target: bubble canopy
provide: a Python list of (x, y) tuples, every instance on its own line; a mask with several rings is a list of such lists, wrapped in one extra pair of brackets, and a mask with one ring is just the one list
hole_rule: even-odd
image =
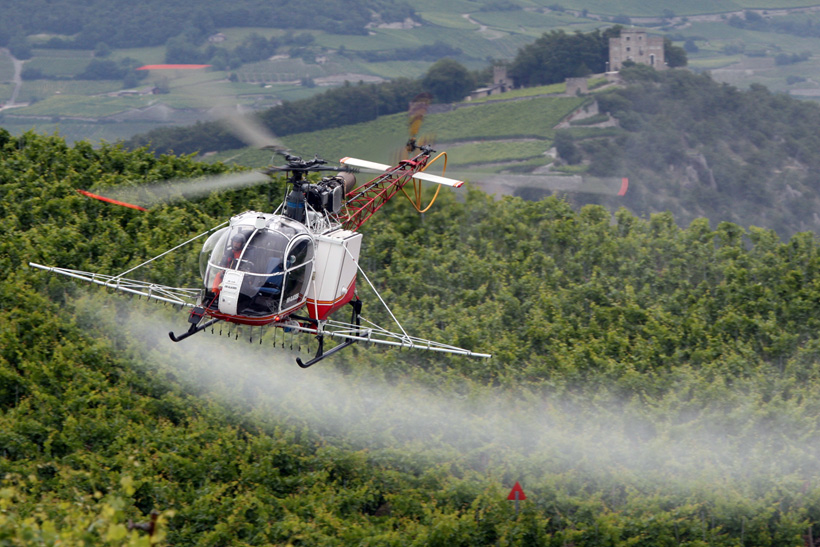
[[(212, 234), (205, 243), (200, 253), (200, 269), (205, 289), (202, 305), (211, 308), (219, 307), (221, 313), (257, 318), (287, 313), (300, 307), (305, 302), (308, 285), (314, 266), (314, 239), (303, 224), (282, 216), (253, 212), (246, 212), (231, 219), (230, 225)], [(225, 275), (237, 280), (238, 291), (234, 291), (235, 304), (227, 304), (228, 295), (223, 293)]]

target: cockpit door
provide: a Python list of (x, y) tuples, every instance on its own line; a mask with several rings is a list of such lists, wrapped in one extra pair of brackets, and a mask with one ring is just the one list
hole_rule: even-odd
[(245, 272), (233, 270), (225, 270), (222, 282), (222, 287), (219, 296), (219, 309), (221, 313), (232, 315), (236, 315), (242, 286), (245, 275)]
[(308, 287), (313, 272), (314, 252), (314, 244), (311, 237), (300, 237), (294, 239), (290, 244), (285, 255), (285, 269), (284, 288), (282, 296), (282, 309), (285, 310), (297, 305), (301, 305), (305, 301)]

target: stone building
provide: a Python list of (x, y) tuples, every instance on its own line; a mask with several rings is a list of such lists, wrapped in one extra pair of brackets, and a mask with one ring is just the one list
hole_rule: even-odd
[(648, 36), (646, 30), (640, 29), (622, 29), (619, 38), (609, 38), (609, 66), (608, 71), (619, 71), (622, 67), (624, 62), (630, 61), (651, 66), (657, 70), (662, 70), (666, 68), (664, 53), (664, 42), (661, 36)]
[(507, 75), (507, 68), (504, 66), (497, 65), (493, 67), (493, 84), (490, 86), (478, 89), (472, 92), (467, 99), (468, 100), (504, 93), (514, 88), (513, 80)]

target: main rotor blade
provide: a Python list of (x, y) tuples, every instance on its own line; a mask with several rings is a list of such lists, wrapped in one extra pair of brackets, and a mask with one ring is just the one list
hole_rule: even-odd
[(284, 144), (254, 116), (242, 113), (235, 108), (221, 106), (214, 110), (218, 116), (218, 120), (236, 137), (250, 146), (260, 149), (271, 149), (279, 152), (283, 152), (287, 150)]
[(195, 179), (185, 179), (173, 181), (164, 181), (146, 185), (106, 189), (97, 192), (107, 198), (144, 207), (148, 207), (177, 200), (202, 197), (216, 191), (244, 188), (266, 183), (270, 181), (270, 177), (264, 173), (257, 171), (252, 171)]
[[(285, 150), (284, 144), (257, 120), (241, 112), (230, 104), (226, 97), (204, 93), (204, 88), (195, 85), (187, 87), (189, 93), (193, 95), (203, 108), (207, 108), (218, 117), (219, 121), (236, 137), (251, 146), (262, 149), (271, 149), (279, 151)], [(206, 64), (159, 64), (140, 66), (137, 70), (199, 69), (207, 68), (211, 66)]]

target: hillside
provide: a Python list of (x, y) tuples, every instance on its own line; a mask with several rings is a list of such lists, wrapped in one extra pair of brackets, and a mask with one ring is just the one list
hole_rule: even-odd
[(713, 222), (730, 221), (747, 227), (753, 225), (772, 229), (785, 238), (797, 232), (820, 230), (816, 213), (820, 205), (816, 175), (820, 159), (815, 133), (820, 117), (820, 109), (816, 103), (797, 100), (755, 84), (746, 91), (717, 82), (708, 76), (678, 70), (662, 72), (635, 70), (622, 73), (628, 81), (628, 86), (609, 90), (597, 97), (600, 109), (611, 113), (619, 122), (622, 134), (601, 140), (590, 129), (576, 128), (576, 144), (586, 157), (590, 174), (613, 173), (629, 177), (634, 183), (625, 199), (609, 205), (622, 205), (639, 215), (670, 210), (683, 227), (699, 217), (707, 217)]
[[(496, 545), (630, 544), (795, 545), (820, 534), (820, 488), (813, 479), (817, 473), (820, 243), (809, 233), (782, 242), (774, 232), (700, 220), (680, 229), (670, 213), (643, 220), (623, 210), (614, 219), (599, 205), (574, 212), (562, 201), (493, 200), (479, 193), (445, 194), (436, 210), (420, 217), (397, 200), (366, 225), (362, 263), (408, 331), (495, 354), (489, 363), (460, 358), (357, 347), (305, 372), (291, 361), (306, 341), (265, 338), (252, 344), (213, 334), (173, 346), (164, 333), (185, 321), (177, 314), (26, 268), (27, 261), (112, 272), (123, 270), (245, 208), (265, 208), (265, 198), (247, 190), (141, 212), (85, 200), (74, 189), (221, 171), (189, 160), (80, 144), (69, 148), (60, 138), (0, 134), (0, 267), (9, 274), (0, 281), (0, 537), (6, 544), (136, 544), (145, 533), (126, 527), (159, 512), (156, 539), (165, 544)], [(196, 283), (196, 251), (191, 249), (159, 262), (146, 275), (159, 282)], [(516, 480), (528, 494), (518, 517), (505, 497)], [(365, 290), (366, 314), (382, 319)]]
[[(408, 3), (397, 1), (347, 3), (331, 1), (261, 3), (245, 0), (230, 5), (200, 4), (192, 11), (188, 4), (151, 2), (136, 11), (120, 2), (10, 2), (0, 26), (0, 125), (16, 135), (33, 128), (42, 133), (58, 132), (70, 142), (81, 140), (114, 142), (155, 128), (183, 125), (207, 118), (196, 92), (204, 82), (179, 73), (155, 75), (141, 81), (131, 68), (144, 64), (189, 62), (213, 64), (217, 80), (235, 79), (221, 91), (233, 103), (260, 110), (282, 102), (306, 98), (347, 81), (371, 83), (421, 77), (439, 58), (454, 58), (472, 70), (485, 69), (493, 60), (512, 61), (521, 49), (550, 31), (588, 32), (618, 24), (641, 26), (686, 48), (690, 67), (697, 71), (711, 71), (716, 79), (744, 88), (755, 82), (800, 97), (816, 98), (820, 92), (820, 63), (810, 53), (818, 50), (818, 12), (813, 2), (786, 1), (764, 6), (750, 2), (690, 2), (642, 4), (633, 2), (573, 3), (494, 2)], [(24, 62), (22, 86), (13, 85), (15, 71), (8, 50)], [(151, 95), (154, 86), (168, 93)]]
[(119, 0), (80, 2), (68, 0), (26, 2), (11, 2), (7, 7), (2, 25), (3, 45), (12, 37), (19, 38), (30, 35), (49, 34), (53, 36), (48, 46), (55, 49), (94, 49), (101, 42), (116, 48), (130, 48), (162, 45), (183, 33), (194, 41), (206, 38), (217, 30), (216, 22), (225, 27), (254, 27), (304, 29), (323, 29), (339, 34), (367, 34), (366, 25), (372, 22), (399, 22), (414, 15), (412, 8), (402, 1), (382, 0), (375, 2), (351, 2), (343, 0), (324, 0), (305, 3), (280, 0), (273, 2), (260, 2), (256, 0), (240, 0), (227, 5), (221, 2), (200, 2), (194, 8), (188, 3), (150, 0), (137, 9), (127, 2)]
[[(820, 204), (815, 173), (820, 165), (815, 129), (820, 121), (820, 106), (754, 85), (746, 91), (685, 70), (654, 71), (643, 66), (622, 70), (622, 84), (606, 86), (604, 78), (589, 79), (590, 93), (566, 97), (564, 84), (528, 89), (494, 97), (490, 101), (458, 104), (438, 109), (426, 117), (420, 133), (432, 139), (437, 149), (448, 152), (448, 168), (479, 185), (493, 181), (514, 183), (519, 174), (536, 171), (515, 195), (537, 200), (551, 193), (552, 175), (578, 175), (594, 180), (599, 177), (630, 180), (630, 190), (624, 198), (567, 192), (563, 194), (576, 208), (592, 203), (604, 205), (613, 213), (623, 206), (644, 219), (654, 213), (670, 211), (683, 228), (698, 218), (772, 229), (785, 239), (800, 231), (820, 231), (817, 214)], [(367, 122), (304, 133), (287, 134), (283, 139), (289, 148), (302, 154), (318, 153), (327, 159), (350, 156), (390, 162), (406, 133), (407, 114), (384, 115)], [(132, 143), (153, 145), (161, 151), (180, 150), (188, 153), (208, 148), (225, 129), (215, 124), (154, 133)], [(273, 128), (292, 129), (296, 112), (310, 112), (313, 119), (323, 119), (339, 102), (331, 97), (335, 92), (306, 102), (273, 109), (263, 119)], [(222, 152), (209, 158), (259, 168), (277, 160), (266, 151), (243, 149)], [(373, 87), (362, 85), (345, 88), (352, 111), (366, 110)], [(558, 160), (547, 153), (555, 145)], [(487, 184), (490, 192), (498, 187)]]

